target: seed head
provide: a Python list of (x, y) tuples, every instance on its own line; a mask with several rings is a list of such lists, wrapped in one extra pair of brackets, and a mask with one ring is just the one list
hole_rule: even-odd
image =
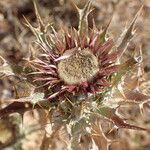
[(66, 83), (70, 85), (71, 84), (79, 84), (83, 82), (89, 81), (98, 73), (99, 69), (99, 65), (98, 60), (94, 54), (87, 48), (86, 49), (80, 50), (78, 50), (75, 54), (68, 58), (60, 61), (58, 64), (58, 73), (61, 79)]

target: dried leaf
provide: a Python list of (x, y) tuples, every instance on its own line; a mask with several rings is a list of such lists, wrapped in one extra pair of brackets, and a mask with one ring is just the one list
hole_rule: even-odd
[(39, 10), (37, 0), (33, 0), (34, 7), (36, 16), (39, 24), (40, 30), (41, 31), (45, 32), (45, 26), (43, 21), (39, 12), (40, 8)]
[(118, 85), (118, 84), (121, 80), (123, 76), (124, 77), (127, 73), (131, 71), (137, 63), (135, 59), (133, 58), (131, 58), (124, 63), (120, 65), (119, 70), (115, 76), (113, 77), (112, 81), (113, 85), (112, 83), (113, 86)]
[(86, 4), (83, 9), (80, 9), (76, 7), (78, 11), (79, 15), (79, 28), (78, 26), (79, 30), (78, 28), (79, 32), (79, 36), (82, 37), (83, 34), (88, 34), (88, 16), (91, 11), (91, 8), (92, 0), (89, 0)]
[(0, 109), (0, 118), (1, 118), (8, 115), (13, 113), (17, 113), (22, 114), (27, 111), (33, 109), (33, 104), (30, 102), (14, 102), (10, 104), (4, 108)]
[(112, 17), (109, 22), (100, 35), (100, 37), (99, 37), (101, 42), (104, 42), (102, 43), (106, 42), (106, 37), (108, 29), (112, 20)]
[(102, 107), (100, 108), (99, 108), (98, 112), (109, 121), (113, 122), (114, 125), (118, 128), (124, 128), (136, 130), (144, 130), (146, 131), (147, 129), (133, 125), (131, 125), (127, 123), (126, 123), (124, 119), (117, 115), (116, 110), (116, 109), (108, 107)]
[(5, 117), (5, 119), (1, 119), (0, 122), (0, 148), (1, 150), (3, 149), (7, 149), (8, 146), (13, 145), (16, 141), (16, 139), (19, 134), (18, 128), (14, 121), (12, 117), (8, 118), (9, 117)]
[(5, 107), (0, 109), (0, 118), (3, 118), (1, 117), (6, 116), (10, 114), (17, 113), (22, 114), (27, 111), (35, 109), (46, 109), (48, 110), (54, 106), (54, 103), (51, 102), (51, 103), (48, 101), (43, 99), (43, 93), (35, 93), (31, 96), (27, 97), (18, 99), (14, 99), (6, 100), (7, 102), (11, 102), (11, 104), (9, 104), (9, 105)]
[(135, 32), (134, 26), (136, 21), (140, 14), (143, 8), (143, 5), (139, 10), (130, 24), (126, 29), (125, 27), (125, 29), (121, 35), (120, 36), (116, 43), (116, 47), (120, 50), (121, 50), (120, 56), (119, 56), (118, 60), (120, 60), (120, 59), (126, 50), (127, 47), (130, 41), (133, 37)]
[(109, 150), (109, 148), (111, 144), (111, 143), (115, 142), (111, 140), (106, 137), (99, 122), (97, 121), (96, 123), (92, 125), (92, 131), (91, 135), (97, 146), (98, 146), (99, 150)]
[(70, 142), (67, 146), (69, 146), (66, 148), (74, 150), (75, 149), (76, 149), (80, 141), (81, 136), (86, 134), (86, 128), (88, 125), (85, 118), (83, 117), (84, 118), (80, 118), (78, 121), (74, 121), (70, 122), (71, 123), (67, 126), (67, 130), (71, 137)]
[(123, 95), (122, 97), (122, 101), (118, 103), (120, 104), (118, 105), (133, 104), (138, 104), (140, 109), (141, 114), (143, 114), (144, 110), (144, 106), (148, 106), (146, 107), (149, 108), (150, 100), (150, 95), (146, 95), (142, 93), (142, 92), (137, 89), (132, 89), (128, 88), (128, 86), (124, 87), (123, 86), (121, 93)]
[(37, 5), (37, 1), (35, 0), (33, 0), (34, 5), (35, 9), (36, 16), (38, 21), (39, 25), (37, 28), (33, 27), (28, 20), (24, 17), (25, 22), (26, 26), (30, 28), (30, 29), (36, 37), (39, 44), (41, 46), (45, 49), (47, 49), (51, 48), (53, 43), (51, 43), (53, 42), (49, 43), (47, 37), (47, 33), (46, 35), (48, 27), (52, 25), (48, 23), (49, 24), (44, 24), (44, 22), (43, 22), (39, 13), (38, 7)]
[(150, 103), (150, 95), (146, 95), (141, 92), (137, 89), (132, 89), (134, 90), (130, 90), (124, 91), (124, 93), (125, 97), (129, 100), (138, 101), (136, 102), (141, 102), (149, 100)]
[(11, 67), (2, 56), (0, 56), (1, 62), (2, 60), (2, 65), (0, 65), (0, 74), (4, 74), (6, 76), (14, 75), (13, 71)]

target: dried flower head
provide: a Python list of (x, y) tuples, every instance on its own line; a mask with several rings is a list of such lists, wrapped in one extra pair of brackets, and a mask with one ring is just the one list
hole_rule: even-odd
[[(79, 27), (79, 31), (73, 28), (69, 29), (66, 29), (61, 32), (61, 35), (53, 29), (54, 34), (50, 36), (51, 42), (51, 47), (45, 44), (41, 43), (40, 44), (43, 50), (41, 59), (40, 57), (30, 61), (31, 65), (36, 69), (38, 75), (33, 82), (42, 81), (43, 86), (47, 86), (50, 90), (48, 100), (56, 97), (65, 96), (65, 94), (76, 95), (80, 94), (86, 96), (90, 93), (94, 93), (101, 92), (105, 87), (109, 87), (112, 85), (109, 81), (112, 74), (118, 70), (118, 65), (114, 65), (116, 60), (118, 52), (114, 45), (113, 40), (110, 38), (104, 41), (103, 37), (104, 31), (100, 31), (94, 26), (89, 32), (88, 34), (80, 31), (83, 27)], [(90, 12), (89, 6), (87, 10), (86, 6), (84, 11)]]
[(91, 49), (85, 48), (87, 49), (79, 50), (74, 54), (68, 58), (60, 61), (58, 64), (58, 73), (60, 78), (67, 84), (80, 84), (84, 82), (86, 82), (92, 80), (99, 71), (99, 64), (98, 60), (94, 54), (89, 50)]

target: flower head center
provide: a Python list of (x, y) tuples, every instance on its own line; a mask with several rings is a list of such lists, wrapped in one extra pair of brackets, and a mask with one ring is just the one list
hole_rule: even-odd
[(87, 48), (77, 52), (68, 58), (60, 61), (58, 65), (58, 72), (59, 76), (65, 83), (70, 84), (79, 84), (83, 82), (89, 81), (90, 80), (98, 73), (99, 69), (99, 65), (97, 57), (92, 53), (89, 48)]

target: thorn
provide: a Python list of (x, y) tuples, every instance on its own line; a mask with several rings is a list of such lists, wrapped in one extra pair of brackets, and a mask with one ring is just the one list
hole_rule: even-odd
[(30, 23), (27, 18), (23, 15), (23, 17), (25, 21), (24, 25), (26, 25), (29, 29), (30, 27), (30, 29), (33, 33), (34, 34), (37, 36), (35, 33), (35, 29)]
[(129, 26), (128, 29), (128, 30), (132, 32), (133, 30), (134, 32), (134, 26), (137, 19), (141, 13), (142, 9), (143, 9), (143, 5), (142, 5), (139, 10), (136, 14)]
[(138, 12), (137, 12), (135, 16), (127, 28), (126, 27), (124, 31), (119, 38), (116, 43), (116, 47), (119, 49), (123, 49), (122, 50), (118, 59), (119, 62), (121, 58), (126, 50), (128, 44), (133, 37), (133, 34), (134, 36), (136, 29), (135, 31), (134, 25), (135, 27), (135, 23), (139, 15), (140, 15), (143, 8), (143, 5), (142, 5)]
[(113, 15), (110, 20), (106, 26), (105, 28), (100, 35), (100, 41), (101, 39), (103, 43), (104, 42), (106, 41), (106, 35), (111, 22), (112, 22)]
[(23, 122), (24, 117), (23, 119), (24, 116), (24, 113), (22, 113), (20, 114), (21, 118), (21, 121), (20, 126), (22, 134), (23, 132), (23, 127), (24, 129)]
[(88, 22), (88, 17), (89, 13), (94, 9), (91, 9), (92, 0), (89, 0), (85, 5), (83, 9), (79, 9), (78, 11), (79, 15), (79, 23), (78, 32), (80, 37), (82, 37), (82, 35), (86, 33), (87, 35), (88, 33), (88, 27), (89, 29)]
[(29, 49), (29, 53), (30, 51), (29, 55), (30, 55), (28, 59), (31, 60), (33, 60), (35, 58), (34, 55), (34, 50), (32, 46), (30, 44)]
[(124, 91), (124, 90), (121, 84), (118, 84), (117, 88), (123, 97), (124, 98), (126, 98)]
[(108, 134), (110, 134), (115, 128), (114, 127), (110, 129), (107, 133)]
[(79, 9), (73, 0), (69, 0), (69, 1), (73, 7), (74, 7), (77, 12), (79, 12), (80, 9)]
[(28, 28), (30, 24), (27, 18), (23, 15), (22, 15), (26, 23), (22, 23), (25, 25), (26, 25)]
[(6, 61), (1, 55), (0, 58), (1, 59), (3, 64), (7, 63), (6, 62)]
[(33, 0), (34, 7), (36, 16), (39, 23), (40, 29), (42, 31), (44, 31), (45, 27), (44, 28), (44, 23), (41, 18), (41, 14), (40, 16), (38, 6), (37, 0)]
[(139, 104), (139, 106), (140, 112), (143, 117), (144, 114), (144, 106), (143, 108), (144, 104), (145, 103), (143, 103)]
[(45, 118), (49, 119), (47, 118), (49, 118), (49, 114), (51, 110), (51, 108), (49, 108), (46, 114)]
[(73, 106), (74, 106), (74, 103), (66, 96), (65, 96), (67, 101)]
[(95, 22), (94, 17), (92, 21), (93, 26), (93, 30), (96, 31), (97, 31), (96, 23)]
[(19, 95), (15, 84), (14, 82), (13, 85), (15, 96), (16, 99), (19, 99)]
[(99, 127), (103, 137), (104, 137), (107, 142), (111, 144), (112, 140), (108, 139), (103, 131), (102, 126), (100, 123)]

